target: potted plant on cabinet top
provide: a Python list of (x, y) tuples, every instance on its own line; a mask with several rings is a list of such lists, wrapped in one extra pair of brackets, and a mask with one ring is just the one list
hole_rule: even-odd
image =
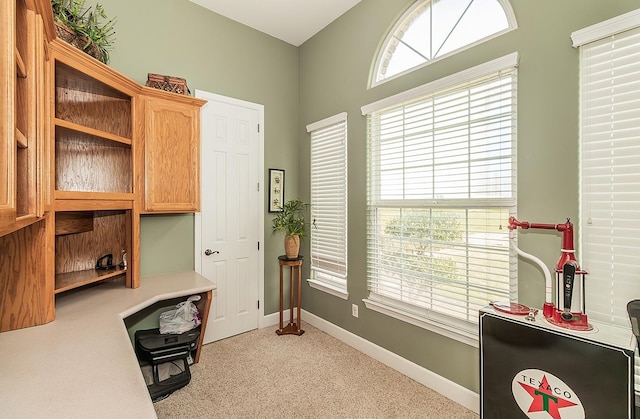
[(308, 210), (309, 205), (299, 200), (289, 200), (282, 205), (282, 211), (278, 213), (273, 219), (273, 232), (282, 232), (285, 234), (284, 243), (286, 256), (290, 259), (294, 259), (298, 257), (299, 253), (300, 239), (305, 237), (307, 224), (305, 220), (305, 216)]
[(101, 19), (106, 19), (107, 17), (102, 6), (98, 4), (93, 7), (85, 8), (85, 0), (51, 0), (52, 9), (56, 28), (56, 36), (105, 64), (109, 63), (109, 51), (112, 47), (115, 33), (114, 27), (115, 19), (109, 20), (105, 23), (101, 23)]

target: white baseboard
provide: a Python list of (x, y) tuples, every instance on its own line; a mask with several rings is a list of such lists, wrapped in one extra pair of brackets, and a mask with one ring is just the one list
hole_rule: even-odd
[[(278, 312), (263, 316), (260, 329), (273, 326), (279, 326), (279, 312)], [(286, 325), (289, 320), (289, 309), (283, 310), (283, 318)], [(301, 312), (305, 313), (302, 309)], [(294, 309), (295, 311), (295, 306)]]
[[(337, 326), (309, 312), (302, 310), (301, 316), (304, 321), (369, 356), (439, 393), (472, 411), (479, 414), (479, 394), (474, 392), (396, 354)], [(279, 325), (279, 313), (275, 313), (265, 316), (262, 323), (264, 327)], [(285, 319), (289, 319), (289, 312), (287, 309), (283, 315)]]

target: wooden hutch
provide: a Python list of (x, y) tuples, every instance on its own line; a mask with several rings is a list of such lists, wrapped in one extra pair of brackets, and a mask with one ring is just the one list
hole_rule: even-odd
[[(3, 0), (0, 4), (0, 119), (0, 304), (0, 332), (40, 325), (55, 320), (55, 295), (104, 280), (122, 280), (126, 287), (137, 288), (140, 283), (140, 213), (182, 213), (199, 211), (200, 201), (200, 107), (206, 102), (194, 98), (144, 87), (78, 50), (56, 37), (50, 3), (46, 0)], [(96, 269), (96, 260), (107, 253), (113, 255), (113, 269)], [(125, 253), (127, 265), (119, 266)]]

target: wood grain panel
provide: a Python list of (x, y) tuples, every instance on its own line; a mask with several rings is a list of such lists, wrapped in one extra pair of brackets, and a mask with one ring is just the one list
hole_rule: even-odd
[(163, 100), (148, 99), (145, 103), (144, 164), (146, 175), (145, 196), (145, 211), (189, 212), (198, 211), (200, 203), (199, 167), (200, 162), (199, 147), (200, 142), (199, 123), (199, 107), (195, 107)]
[(29, 30), (28, 21), (28, 10), (23, 1), (19, 0), (16, 3), (16, 11), (15, 28), (16, 32), (15, 45), (17, 56), (21, 57), (24, 75), (16, 77), (16, 128), (27, 136), (28, 128), (28, 117), (27, 112), (29, 91), (28, 87), (29, 81), (32, 76), (29, 66), (30, 56), (30, 44), (29, 39), (32, 35)]
[(16, 46), (15, 51), (16, 69), (17, 77), (20, 78), (26, 78), (27, 76), (27, 72), (25, 64), (19, 49)]
[(195, 303), (198, 310), (201, 315), (201, 324), (200, 335), (197, 348), (198, 349), (195, 355), (194, 360), (195, 363), (198, 363), (200, 358), (201, 350), (204, 340), (204, 338), (208, 321), (208, 317), (212, 301), (212, 291), (207, 291), (209, 292), (200, 293), (201, 299)]
[(29, 197), (30, 193), (29, 184), (30, 173), (29, 169), (30, 163), (28, 148), (23, 149), (19, 147), (16, 152), (16, 163), (17, 168), (16, 173), (16, 213), (17, 217), (21, 217), (30, 213), (29, 208)]
[(131, 200), (131, 194), (103, 194), (87, 192), (61, 192), (57, 191), (56, 195), (55, 208), (57, 212), (68, 211), (85, 211), (108, 210), (123, 210), (133, 208), (133, 200)]
[(49, 0), (33, 0), (35, 7), (35, 9), (39, 15), (41, 15), (43, 21), (45, 41), (51, 42), (56, 37), (55, 30), (53, 21), (53, 17), (52, 8)]
[[(51, 117), (49, 95), (50, 72), (51, 68), (49, 64), (46, 51), (46, 38), (44, 24), (41, 16), (36, 16), (36, 39), (35, 37), (37, 70), (36, 75), (36, 135), (37, 153), (36, 178), (36, 215), (41, 216), (46, 212), (51, 210), (51, 197), (52, 189), (50, 173), (51, 157), (51, 134), (50, 125)], [(35, 2), (37, 8), (39, 2)]]
[(36, 214), (37, 198), (36, 185), (37, 181), (36, 176), (37, 153), (36, 144), (37, 126), (36, 121), (37, 79), (36, 50), (35, 46), (36, 38), (36, 14), (32, 10), (28, 10), (24, 2), (20, 0), (16, 2), (16, 50), (22, 61), (23, 75), (16, 78), (15, 124), (16, 130), (24, 136), (18, 140), (16, 167), (16, 216), (20, 217), (31, 214)]
[(14, 137), (15, 133), (15, 101), (16, 65), (15, 42), (15, 13), (16, 3), (12, 1), (0, 1), (0, 50), (0, 106), (0, 175), (0, 222), (0, 226), (7, 226), (14, 223), (16, 215), (15, 206), (15, 158), (16, 146)]
[(93, 231), (93, 212), (84, 211), (79, 211), (75, 212), (61, 212), (56, 214), (55, 231), (56, 235), (74, 234), (79, 233)]
[(40, 221), (13, 233), (0, 237), (0, 332), (38, 325), (54, 320), (48, 316), (53, 313), (53, 297), (52, 290), (47, 290), (46, 255), (46, 228), (45, 221)]
[[(156, 172), (160, 171), (161, 176), (156, 176), (154, 188), (154, 198), (159, 202), (175, 203), (180, 202), (189, 202), (191, 195), (190, 178), (183, 168), (183, 164), (193, 159), (189, 140), (192, 135), (190, 119), (190, 115), (186, 113), (165, 109), (154, 112), (152, 124), (155, 137), (153, 141), (154, 147), (149, 144), (149, 148), (152, 153)], [(162, 175), (171, 175), (171, 182), (161, 182)]]
[(56, 127), (55, 164), (56, 175), (55, 182), (56, 190), (71, 191), (95, 192), (132, 193), (133, 174), (131, 146), (117, 142), (113, 142), (61, 127)]

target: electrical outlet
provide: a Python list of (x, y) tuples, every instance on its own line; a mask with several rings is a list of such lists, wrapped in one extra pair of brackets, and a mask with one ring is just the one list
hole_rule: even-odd
[(356, 304), (352, 304), (352, 316), (357, 318), (358, 316), (358, 305)]

